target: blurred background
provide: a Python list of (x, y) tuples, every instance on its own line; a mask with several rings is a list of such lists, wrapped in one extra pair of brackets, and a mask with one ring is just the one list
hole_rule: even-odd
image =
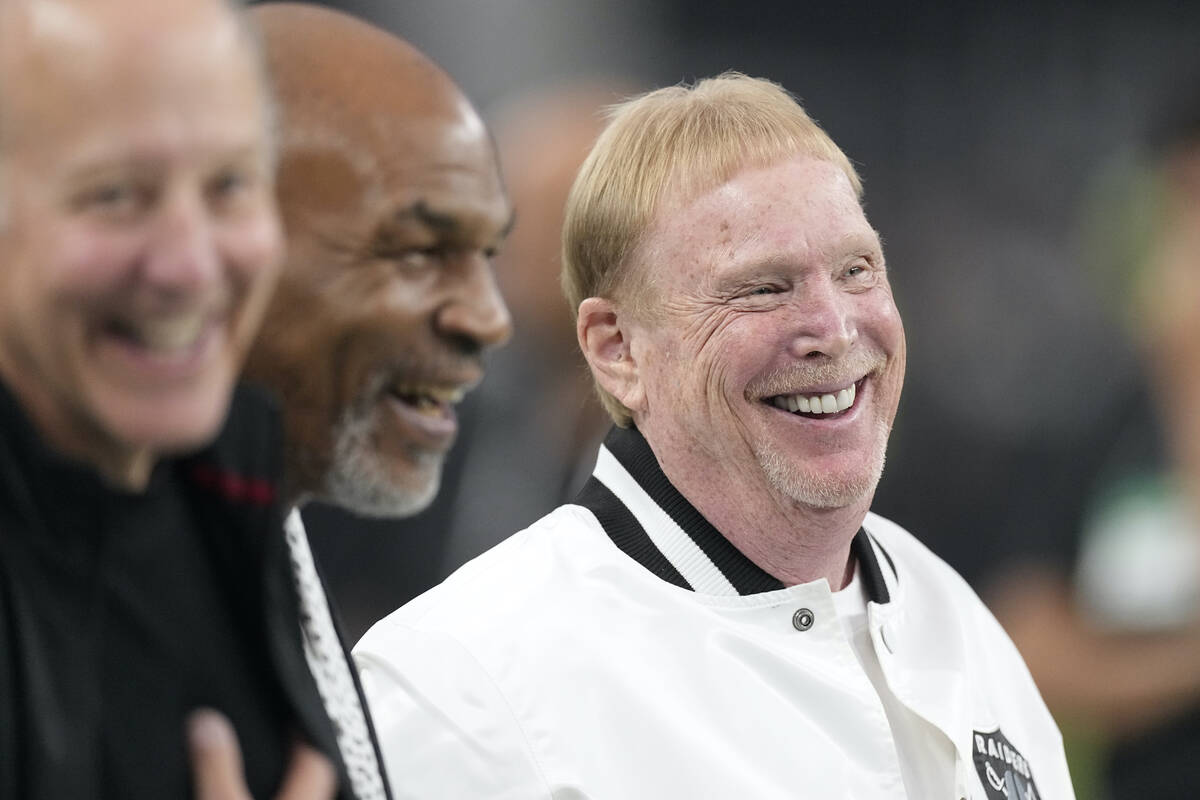
[[(1185, 232), (1200, 227), (1200, 191), (1189, 198), (1181, 141), (1199, 142), (1200, 66), (1200, 4), (1160, 0), (926, 4), (676, 0), (348, 0), (327, 2), (407, 37), (451, 73), (493, 126), (519, 223), (497, 269), (516, 322), (514, 341), (491, 359), (487, 380), (462, 408), (462, 430), (435, 506), (412, 520), (367, 523), (322, 506), (306, 508), (306, 521), (351, 641), (383, 616), (481, 551), (569, 499), (588, 473), (606, 425), (592, 398), (557, 282), (560, 209), (573, 173), (599, 127), (598, 108), (636, 92), (733, 69), (777, 80), (795, 94), (856, 163), (865, 182), (867, 215), (881, 233), (909, 342), (909, 375), (875, 510), (905, 525), (957, 568), (979, 591), (1013, 635), (1066, 732), (1080, 798), (1197, 797), (1200, 755), (1200, 526), (1174, 428), (1191, 413), (1163, 400), (1200, 348), (1167, 347), (1188, 337), (1187, 328), (1163, 323), (1160, 300), (1173, 300), (1179, 316), (1200, 318), (1200, 295), (1185, 275), (1200, 275), (1200, 241)], [(1159, 256), (1167, 250), (1194, 272), (1166, 280)]]

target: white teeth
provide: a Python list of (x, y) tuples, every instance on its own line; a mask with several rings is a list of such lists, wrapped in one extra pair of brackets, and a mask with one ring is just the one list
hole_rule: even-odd
[(152, 350), (164, 352), (175, 352), (185, 350), (193, 346), (205, 330), (206, 314), (196, 313), (183, 316), (130, 323), (130, 331), (140, 344)]
[(846, 388), (833, 393), (809, 396), (800, 394), (790, 395), (780, 395), (773, 398), (772, 403), (781, 409), (796, 412), (808, 413), (816, 415), (837, 413), (848, 409), (853, 406), (856, 399), (857, 389), (856, 384), (852, 384)]

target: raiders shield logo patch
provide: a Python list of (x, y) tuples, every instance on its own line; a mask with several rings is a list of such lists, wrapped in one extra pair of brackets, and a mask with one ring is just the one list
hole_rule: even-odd
[(1041, 796), (1038, 791), (1028, 761), (1007, 739), (1000, 729), (987, 733), (974, 730), (974, 763), (989, 800), (1040, 800)]

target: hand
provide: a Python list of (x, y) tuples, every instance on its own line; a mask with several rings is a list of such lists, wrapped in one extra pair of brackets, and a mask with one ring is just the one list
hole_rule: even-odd
[[(197, 800), (253, 800), (245, 784), (240, 751), (235, 733), (228, 719), (216, 711), (201, 709), (191, 714), (187, 721), (187, 733), (194, 778), (194, 795)], [(330, 761), (315, 749), (298, 741), (293, 747), (291, 761), (281, 789), (275, 800), (328, 800), (333, 797), (336, 787), (336, 774)]]

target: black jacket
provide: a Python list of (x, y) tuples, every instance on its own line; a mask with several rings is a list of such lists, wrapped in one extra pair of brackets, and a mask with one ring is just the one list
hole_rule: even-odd
[(47, 450), (11, 394), (0, 384), (0, 797), (26, 800), (187, 795), (191, 780), (183, 737), (186, 708), (212, 704), (231, 716), (242, 740), (249, 784), (257, 795), (270, 795), (287, 763), (290, 734), (302, 736), (331, 758), (338, 768), (342, 798), (353, 798), (331, 725), (313, 681), (302, 648), (297, 598), (282, 530), (283, 511), (276, 496), (282, 453), (277, 415), (267, 399), (244, 387), (237, 390), (227, 423), (216, 441), (202, 452), (158, 464), (146, 493), (130, 494), (107, 486), (93, 471)]

